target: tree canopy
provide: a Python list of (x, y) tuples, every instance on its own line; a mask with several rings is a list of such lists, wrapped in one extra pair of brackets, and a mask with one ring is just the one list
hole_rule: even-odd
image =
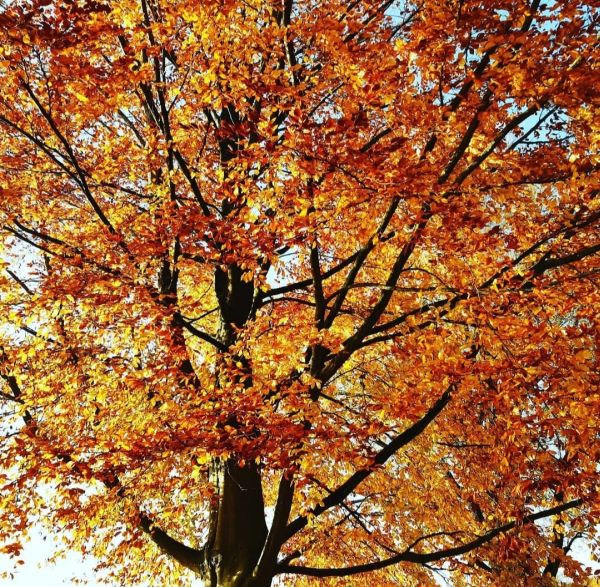
[(65, 548), (91, 554), (109, 580), (178, 585), (196, 581), (217, 587), (265, 587), (269, 585), (434, 585), (440, 568), (454, 585), (550, 585), (562, 573), (583, 585), (587, 572), (569, 556), (578, 539), (594, 547), (599, 516), (600, 400), (598, 389), (600, 208), (598, 194), (598, 10), (587, 0), (5, 0), (0, 3), (0, 434), (0, 542), (17, 558), (32, 525), (59, 531)]

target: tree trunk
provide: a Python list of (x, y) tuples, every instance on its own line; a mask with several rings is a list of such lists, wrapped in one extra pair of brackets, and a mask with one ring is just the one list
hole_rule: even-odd
[[(212, 483), (215, 489), (215, 499), (210, 512), (209, 535), (203, 551), (205, 581), (210, 587), (268, 587), (272, 581), (270, 577), (262, 580), (260, 586), (254, 575), (267, 539), (264, 504), (259, 466), (253, 462), (248, 462), (241, 466), (233, 454), (229, 459), (214, 459), (211, 468)], [(219, 338), (227, 349), (235, 342), (236, 330), (243, 327), (250, 315), (254, 297), (254, 283), (242, 280), (243, 270), (233, 263), (225, 269), (217, 268), (215, 272), (215, 291), (220, 308), (220, 327)], [(248, 367), (240, 379), (242, 386), (249, 387), (252, 383), (252, 372)], [(217, 359), (217, 385), (219, 385), (219, 359)], [(236, 417), (233, 413), (231, 425), (236, 426)], [(243, 356), (235, 359), (245, 363)]]
[[(259, 466), (253, 462), (248, 462), (241, 466), (234, 455), (225, 460), (215, 459), (210, 467), (216, 494), (210, 513), (209, 534), (203, 551), (206, 580), (209, 587), (268, 587), (273, 579), (262, 571), (264, 565), (259, 565), (267, 540), (264, 504)], [(220, 312), (220, 329), (218, 337), (227, 350), (234, 344), (237, 330), (243, 328), (251, 315), (254, 302), (255, 288), (253, 280), (244, 279), (244, 270), (236, 263), (231, 263), (226, 266), (216, 266), (215, 271), (215, 290)], [(228, 174), (228, 165), (240, 152), (242, 138), (234, 134), (219, 141), (222, 168), (226, 178)], [(240, 117), (233, 107), (223, 109), (220, 120), (233, 125), (240, 123)], [(246, 367), (239, 381), (244, 387), (252, 386), (252, 373), (244, 357), (234, 357)], [(225, 198), (222, 202), (221, 214), (224, 219), (240, 204)], [(225, 251), (231, 244), (226, 242), (218, 242), (218, 249)], [(219, 384), (219, 357), (217, 363), (217, 387)], [(231, 425), (236, 426), (236, 415), (232, 414)], [(257, 570), (260, 566), (263, 579), (258, 579)]]
[(213, 479), (217, 493), (211, 513), (209, 536), (204, 550), (207, 583), (212, 587), (249, 587), (252, 575), (264, 547), (267, 535), (260, 472), (253, 462), (242, 467), (229, 459), (224, 461), (216, 461), (213, 465)]

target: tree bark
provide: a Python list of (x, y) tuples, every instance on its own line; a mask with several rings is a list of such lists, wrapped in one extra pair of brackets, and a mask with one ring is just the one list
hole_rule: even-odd
[(213, 480), (217, 492), (214, 505), (210, 513), (209, 537), (204, 549), (205, 578), (210, 587), (247, 587), (253, 571), (258, 561), (267, 537), (267, 529), (264, 513), (264, 504), (260, 472), (256, 464), (248, 463), (241, 467), (233, 458), (222, 461), (215, 461), (212, 466), (213, 472)]

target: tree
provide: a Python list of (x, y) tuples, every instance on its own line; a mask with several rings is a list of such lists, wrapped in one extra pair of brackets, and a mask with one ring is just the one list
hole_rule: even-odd
[(65, 548), (92, 553), (110, 576), (176, 585), (199, 577), (210, 586), (434, 584), (435, 571), (443, 567), (458, 585), (550, 584), (560, 571), (583, 583), (586, 574), (568, 553), (580, 537), (593, 545), (600, 457), (598, 374), (598, 129), (595, 115), (598, 12), (585, 0), (383, 0), (204, 0), (19, 0), (3, 3), (0, 15), (0, 230), (2, 238), (0, 361), (2, 416), (2, 537), (5, 551), (18, 556), (26, 529), (41, 523), (62, 532)]

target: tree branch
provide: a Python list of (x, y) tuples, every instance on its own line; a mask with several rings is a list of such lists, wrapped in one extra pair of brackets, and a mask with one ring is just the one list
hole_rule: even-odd
[(600, 244), (596, 244), (581, 249), (573, 253), (560, 257), (553, 257), (544, 258), (537, 262), (532, 268), (532, 270), (536, 276), (540, 275), (548, 270), (579, 261), (588, 256), (590, 256), (600, 251)]
[(334, 356), (320, 374), (321, 381), (326, 381), (334, 375), (337, 371), (360, 346), (365, 337), (372, 333), (372, 330), (387, 307), (399, 278), (432, 214), (430, 207), (425, 203), (422, 207), (422, 216), (411, 236), (401, 249), (390, 271), (384, 287), (379, 298), (368, 315), (354, 333), (344, 341), (342, 350)]
[(258, 585), (267, 584), (273, 575), (277, 564), (277, 556), (284, 539), (284, 534), (293, 502), (293, 497), (295, 488), (292, 476), (284, 472), (280, 480), (277, 500), (273, 517), (273, 521), (260, 557), (252, 576), (254, 581)]
[(203, 554), (203, 550), (192, 548), (173, 538), (154, 524), (150, 518), (142, 514), (140, 517), (140, 526), (149, 536), (156, 545), (166, 554), (174, 559), (182, 565), (198, 574), (202, 568)]
[(219, 351), (224, 352), (227, 350), (227, 346), (220, 342), (219, 340), (205, 332), (198, 329), (194, 326), (189, 321), (185, 320), (181, 314), (175, 313), (174, 317), (175, 323), (181, 326), (187, 330), (196, 337), (209, 343), (219, 350)]
[(321, 503), (310, 510), (308, 514), (298, 516), (287, 526), (285, 534), (286, 541), (307, 525), (309, 516), (315, 517), (338, 505), (355, 490), (358, 485), (373, 473), (373, 471), (384, 465), (396, 452), (419, 436), (438, 415), (450, 401), (452, 393), (456, 386), (452, 383), (423, 417), (403, 432), (398, 435), (381, 449), (371, 461), (370, 466), (354, 473), (342, 484), (325, 497)]
[[(566, 226), (562, 226), (552, 231), (529, 247), (509, 263), (500, 268), (497, 272), (475, 288), (477, 292), (487, 289), (510, 270), (537, 251), (551, 240), (563, 234), (567, 239), (575, 234), (575, 229), (586, 227), (600, 219), (600, 212), (590, 214), (587, 218)], [(388, 330), (405, 322), (410, 317), (418, 316), (436, 308), (448, 307), (444, 314), (455, 307), (459, 302), (469, 298), (472, 292), (464, 292), (455, 296), (428, 303), (407, 312), (398, 317), (373, 327), (373, 333), (385, 333), (368, 339), (361, 343), (362, 347), (385, 341), (402, 334), (397, 332), (385, 334)], [(551, 258), (543, 258), (528, 269), (537, 277), (549, 269), (575, 262), (598, 252), (600, 245), (594, 245), (582, 249), (575, 253), (561, 257)], [(432, 322), (428, 321), (418, 326), (413, 329), (421, 329)]]
[[(288, 293), (300, 289), (308, 289), (313, 283), (312, 277), (304, 280), (275, 288), (261, 294), (260, 299), (261, 306), (265, 304), (268, 299), (278, 295)], [(320, 277), (324, 280), (336, 274), (341, 271), (353, 262), (358, 256), (359, 252), (356, 252), (332, 268), (322, 273)]]
[(335, 301), (325, 321), (325, 327), (328, 328), (332, 325), (335, 319), (339, 314), (344, 301), (349, 290), (354, 284), (359, 272), (367, 258), (374, 248), (377, 240), (384, 234), (396, 211), (400, 202), (400, 198), (396, 196), (392, 200), (381, 222), (376, 231), (362, 248), (358, 252), (353, 266), (346, 277), (343, 286), (336, 292)]
[(322, 329), (324, 322), (326, 306), (323, 289), (322, 277), (320, 265), (318, 244), (315, 242), (311, 248), (310, 255), (310, 260), (312, 276), (312, 280), (314, 285), (315, 311), (315, 322), (318, 329)]
[(323, 577), (346, 576), (375, 571), (403, 562), (408, 562), (420, 564), (425, 564), (465, 554), (489, 542), (498, 536), (511, 530), (520, 525), (533, 522), (559, 513), (583, 505), (584, 501), (579, 498), (549, 509), (525, 516), (521, 521), (513, 521), (497, 527), (470, 541), (451, 548), (425, 553), (415, 553), (410, 548), (399, 554), (385, 559), (365, 564), (342, 568), (319, 568), (285, 564), (278, 567), (277, 572), (317, 577)]
[(484, 162), (506, 136), (512, 131), (543, 107), (543, 103), (540, 105), (535, 105), (530, 107), (507, 123), (484, 151), (471, 162), (457, 177), (453, 184), (459, 185)]
[[(163, 551), (181, 564), (195, 572), (199, 572), (202, 562), (202, 551), (191, 548), (174, 539), (162, 530), (155, 526), (148, 516), (140, 514), (140, 526)], [(108, 489), (119, 487), (120, 483), (115, 475), (108, 476), (92, 470), (86, 463), (82, 463), (72, 458), (71, 454), (55, 454), (62, 462), (73, 463), (71, 470), (81, 474), (86, 478), (92, 478), (100, 482)], [(1, 394), (4, 398), (23, 404), (21, 388), (14, 376), (0, 373), (0, 377), (5, 380), (13, 395)], [(22, 417), (29, 430), (35, 430), (35, 425), (32, 414), (26, 409)]]
[(101, 208), (91, 192), (87, 183), (86, 174), (82, 169), (76, 156), (70, 144), (58, 127), (50, 114), (41, 103), (29, 84), (23, 80), (21, 80), (24, 88), (58, 139), (63, 145), (76, 172), (78, 180), (77, 182), (80, 186), (87, 200), (100, 220), (108, 229), (112, 234), (116, 234), (116, 231)]

